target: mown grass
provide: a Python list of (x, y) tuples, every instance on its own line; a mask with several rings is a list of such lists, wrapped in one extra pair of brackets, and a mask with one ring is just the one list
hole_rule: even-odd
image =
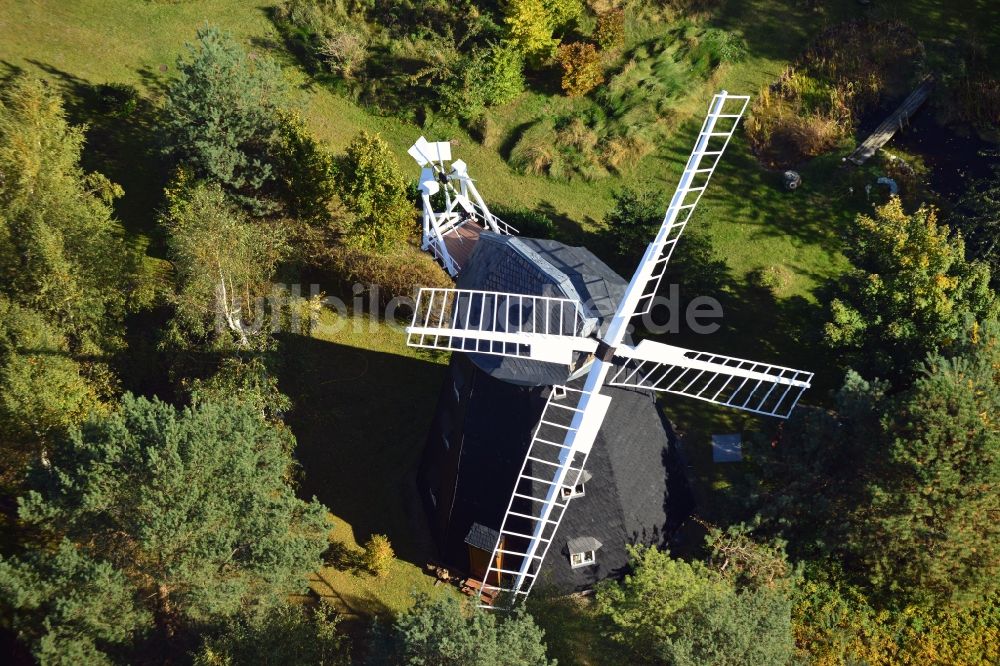
[(387, 534), (398, 558), (381, 579), (346, 567), (329, 566), (318, 572), (310, 584), (318, 595), (328, 597), (348, 615), (358, 616), (395, 614), (409, 606), (413, 591), (445, 591), (445, 587), (433, 588), (434, 579), (424, 573), (421, 565), (436, 558), (415, 486), (414, 474), (445, 371), (442, 359), (406, 347), (403, 331), (366, 315), (343, 316), (326, 309), (311, 337), (287, 335), (281, 338), (282, 366), (279, 385), (295, 402), (287, 420), (298, 440), (296, 454), (304, 471), (299, 485), (304, 496), (316, 496), (334, 512), (333, 540), (343, 548), (354, 551), (373, 534)]

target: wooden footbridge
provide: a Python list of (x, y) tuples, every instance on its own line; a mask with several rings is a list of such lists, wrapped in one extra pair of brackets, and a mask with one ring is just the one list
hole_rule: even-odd
[(900, 130), (908, 123), (910, 118), (926, 100), (933, 86), (933, 78), (928, 76), (921, 83), (888, 118), (883, 121), (846, 159), (856, 165), (861, 165), (881, 148)]

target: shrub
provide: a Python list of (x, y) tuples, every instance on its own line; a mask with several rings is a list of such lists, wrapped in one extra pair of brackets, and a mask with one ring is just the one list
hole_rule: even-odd
[(505, 104), (516, 98), (524, 89), (523, 57), (512, 42), (503, 42), (475, 51), (468, 57), (452, 56), (459, 63), (455, 72), (440, 86), (442, 110), (451, 117), (467, 120), (473, 120), (482, 116), (486, 108)]
[(528, 208), (506, 208), (493, 206), (492, 212), (502, 219), (516, 228), (522, 236), (541, 238), (552, 238), (556, 232), (555, 226), (551, 218), (536, 210)]
[(337, 193), (335, 182), (336, 162), (333, 154), (313, 136), (309, 132), (301, 118), (296, 114), (282, 111), (279, 115), (276, 162), (279, 166), (277, 174), (280, 198), (283, 199), (286, 213), (301, 220), (312, 222), (329, 217), (331, 204)]
[(597, 24), (594, 36), (599, 46), (604, 50), (616, 49), (624, 45), (625, 39), (625, 14), (622, 8), (611, 8), (597, 14)]
[(474, 136), (485, 148), (492, 149), (496, 148), (499, 144), (500, 138), (500, 129), (494, 119), (488, 114), (483, 113), (473, 123), (471, 129)]
[(791, 279), (791, 274), (787, 267), (780, 265), (773, 265), (757, 269), (751, 272), (748, 277), (750, 283), (754, 286), (775, 295), (779, 295), (788, 285)]
[(332, 72), (348, 79), (363, 64), (367, 56), (367, 37), (360, 30), (348, 25), (335, 29), (321, 40), (318, 52)]
[(604, 79), (599, 53), (594, 45), (586, 42), (576, 42), (558, 47), (557, 59), (562, 69), (562, 89), (569, 96), (574, 97), (584, 95), (602, 83)]
[(139, 92), (134, 86), (122, 83), (108, 83), (94, 86), (93, 90), (96, 106), (103, 112), (113, 117), (120, 118), (128, 117), (136, 110), (139, 100)]
[(387, 573), (390, 566), (395, 557), (395, 553), (387, 536), (379, 534), (374, 534), (367, 541), (364, 546), (363, 562), (367, 570), (374, 575), (381, 577)]
[(516, 44), (521, 53), (529, 60), (536, 63), (548, 58), (552, 53), (558, 42), (553, 36), (553, 26), (550, 14), (542, 0), (510, 0), (505, 11), (505, 19), (511, 41)]
[(348, 241), (359, 247), (383, 252), (404, 239), (413, 224), (415, 217), (413, 205), (407, 198), (407, 186), (399, 166), (388, 145), (379, 135), (362, 131), (348, 146), (345, 156), (341, 159), (337, 179), (341, 197), (346, 207), (355, 216), (347, 222)]
[(447, 288), (454, 287), (454, 283), (429, 254), (420, 251), (408, 244), (393, 253), (377, 253), (349, 246), (334, 246), (329, 248), (322, 257), (318, 257), (316, 263), (346, 283), (374, 284), (379, 286), (381, 305), (385, 305), (389, 300), (399, 297), (412, 297), (419, 287), (432, 287)]

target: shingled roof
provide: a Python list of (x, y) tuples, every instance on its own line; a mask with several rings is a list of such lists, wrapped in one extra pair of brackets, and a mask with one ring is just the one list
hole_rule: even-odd
[[(585, 248), (569, 246), (554, 240), (516, 237), (483, 232), (467, 265), (458, 278), (457, 287), (464, 289), (474, 289), (542, 296), (569, 298), (582, 303), (585, 317), (595, 319), (595, 327), (602, 326), (614, 312), (628, 284), (608, 266)], [(480, 369), (501, 380), (528, 386), (545, 386), (565, 383), (580, 367), (582, 358), (578, 357), (572, 367), (520, 358), (470, 354), (473, 361)]]

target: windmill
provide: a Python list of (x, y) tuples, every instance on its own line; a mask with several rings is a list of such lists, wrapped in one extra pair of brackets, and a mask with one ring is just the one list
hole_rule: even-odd
[(530, 593), (565, 511), (574, 496), (571, 490), (584, 475), (585, 463), (613, 399), (601, 390), (606, 386), (664, 391), (767, 416), (787, 418), (812, 379), (812, 373), (726, 356), (694, 351), (646, 339), (633, 345), (628, 337), (630, 319), (649, 312), (671, 254), (721, 158), (750, 99), (723, 93), (715, 95), (658, 233), (647, 248), (612, 317), (599, 327), (587, 304), (572, 298), (463, 289), (421, 289), (406, 342), (409, 346), (523, 358), (560, 364), (586, 373), (581, 387), (560, 386), (549, 394), (515, 482), (480, 591), (480, 605), (485, 591), (505, 594), (512, 603)]
[[(422, 135), (407, 151), (422, 168), (418, 186), (422, 202), (422, 250), (431, 252), (451, 276), (455, 277), (461, 269), (454, 248), (464, 242), (462, 228), (471, 223), (499, 234), (516, 234), (518, 230), (503, 222), (491, 213), (469, 174), (466, 163), (460, 159), (451, 161), (451, 142), (429, 142)], [(439, 213), (434, 210), (431, 197), (443, 192), (445, 209)], [(470, 229), (474, 235), (479, 231)]]

